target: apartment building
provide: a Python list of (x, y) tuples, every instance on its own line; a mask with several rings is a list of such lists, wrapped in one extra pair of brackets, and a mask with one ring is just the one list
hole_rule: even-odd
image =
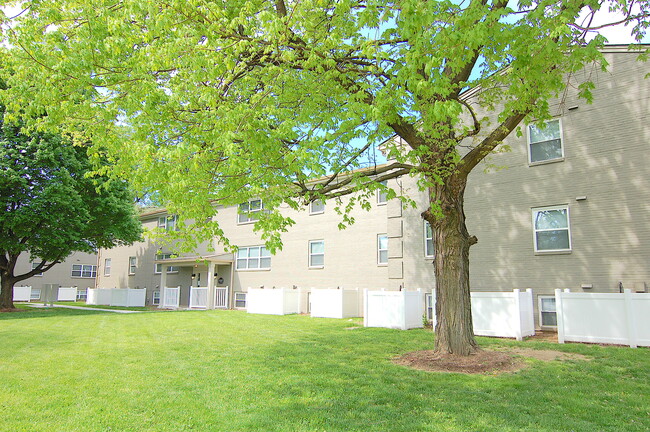
[[(603, 51), (610, 67), (604, 72), (596, 65), (567, 77), (567, 91), (550, 102), (553, 117), (543, 129), (535, 125), (521, 125), (521, 136), (513, 134), (503, 142), (511, 150), (492, 155), (471, 173), (465, 197), (468, 229), (480, 241), (470, 249), (470, 274), (472, 291), (503, 291), (532, 288), (536, 299), (538, 327), (554, 327), (554, 288), (588, 292), (618, 292), (622, 287), (644, 292), (650, 282), (650, 90), (647, 63), (637, 61), (638, 54), (622, 46), (610, 46)], [(329, 203), (315, 203), (301, 212), (285, 209), (297, 223), (283, 236), (284, 249), (272, 256), (252, 229), (256, 211), (263, 211), (263, 200), (253, 200), (238, 207), (220, 208), (217, 217), (226, 234), (240, 250), (234, 255), (215, 244), (213, 253), (206, 246), (191, 256), (174, 257), (151, 241), (100, 252), (98, 287), (147, 287), (150, 303), (158, 303), (161, 286), (179, 286), (178, 306), (190, 305), (190, 286), (228, 287), (228, 303), (210, 306), (243, 307), (248, 287), (333, 287), (430, 291), (434, 286), (432, 234), (420, 216), (427, 196), (417, 189), (415, 179), (406, 177), (390, 181), (388, 186), (422, 204), (415, 209), (378, 195), (370, 211), (355, 209), (353, 215), (358, 223), (342, 231), (337, 228), (340, 218)], [(172, 220), (161, 210), (141, 214), (145, 227), (174, 225)], [(577, 97), (577, 86), (588, 78), (596, 83), (592, 105)], [(212, 290), (205, 295), (216, 300)], [(472, 89), (464, 97), (472, 97)]]

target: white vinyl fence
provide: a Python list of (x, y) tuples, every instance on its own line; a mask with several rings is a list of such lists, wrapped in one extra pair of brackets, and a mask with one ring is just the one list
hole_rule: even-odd
[(333, 318), (342, 318), (357, 317), (359, 314), (358, 308), (359, 302), (359, 289), (312, 289), (310, 296), (311, 307), (310, 312), (312, 317)]
[[(533, 296), (531, 288), (524, 291), (516, 289), (511, 292), (471, 292), (471, 303), (474, 334), (480, 336), (511, 337), (521, 341), (525, 337), (535, 335), (533, 301)], [(435, 313), (435, 289), (432, 294), (433, 318), (434, 327), (436, 322)]]
[(76, 301), (77, 299), (77, 287), (59, 287), (58, 291), (57, 300), (58, 301)]
[(18, 302), (29, 302), (31, 299), (31, 295), (32, 287), (30, 286), (26, 286), (16, 287), (15, 285), (13, 292), (13, 301)]
[(298, 289), (293, 289), (281, 288), (277, 289), (273, 288), (249, 288), (247, 295), (247, 304), (246, 308), (248, 313), (264, 314), (279, 315), (294, 314), (302, 312), (300, 307), (302, 291)]
[(650, 293), (633, 293), (627, 288), (623, 293), (572, 293), (567, 290), (555, 290), (558, 331), (558, 342), (563, 343), (567, 341), (616, 344), (627, 345), (631, 347), (644, 346), (650, 346)]
[(142, 307), (145, 305), (146, 289), (122, 289), (112, 288), (110, 289), (88, 289), (86, 303), (93, 305), (104, 305), (130, 307)]
[(380, 327), (400, 329), (423, 328), (424, 298), (422, 291), (373, 291), (365, 290), (364, 295), (364, 327)]
[(190, 287), (190, 293), (189, 306), (190, 308), (207, 309), (208, 305), (208, 287)]
[(162, 308), (178, 308), (180, 304), (180, 291), (181, 287), (180, 286), (176, 287), (164, 287), (162, 290), (162, 300), (160, 306)]

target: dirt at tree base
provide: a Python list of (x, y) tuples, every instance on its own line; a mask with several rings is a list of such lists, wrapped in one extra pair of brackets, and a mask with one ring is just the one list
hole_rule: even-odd
[(544, 361), (567, 360), (589, 360), (585, 356), (549, 350), (539, 350), (518, 348), (516, 349), (499, 351), (483, 349), (468, 356), (463, 356), (451, 354), (437, 354), (432, 350), (417, 351), (408, 353), (393, 359), (394, 363), (416, 369), (437, 372), (446, 372), (470, 374), (495, 374), (515, 372), (528, 366), (522, 357), (529, 357)]

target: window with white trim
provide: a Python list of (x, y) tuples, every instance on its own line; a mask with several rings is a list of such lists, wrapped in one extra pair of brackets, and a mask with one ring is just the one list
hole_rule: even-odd
[(82, 290), (78, 289), (76, 295), (76, 300), (79, 301), (86, 301), (87, 299), (87, 290)]
[(388, 238), (387, 234), (377, 234), (377, 261), (378, 265), (386, 265), (388, 262)]
[(424, 221), (424, 253), (426, 258), (433, 258), (435, 255), (434, 245), (433, 238), (433, 232), (431, 227), (428, 221)]
[(112, 259), (110, 258), (106, 258), (104, 261), (104, 276), (110, 276), (111, 272)]
[(32, 288), (30, 294), (30, 300), (39, 300), (41, 296), (41, 289), (39, 288)]
[(238, 210), (238, 223), (241, 224), (254, 222), (259, 220), (259, 216), (263, 209), (263, 204), (261, 199), (255, 199), (239, 205)]
[(562, 130), (560, 120), (557, 119), (546, 122), (544, 128), (538, 126), (534, 124), (528, 125), (528, 144), (529, 162), (531, 164), (549, 161), (554, 161), (563, 159), (564, 155), (562, 137)]
[(324, 240), (311, 240), (308, 242), (309, 260), (309, 268), (324, 268), (324, 257), (325, 253), (324, 246)]
[(325, 205), (324, 201), (320, 200), (315, 200), (310, 203), (310, 209), (309, 213), (310, 215), (323, 214), (325, 209)]
[[(31, 265), (31, 270), (33, 270), (37, 268), (41, 263), (42, 262), (32, 262)], [(43, 272), (39, 272), (41, 273), (37, 273), (33, 276), (43, 276)]]
[[(378, 191), (377, 189), (377, 204), (382, 205), (386, 204), (387, 202), (387, 191), (379, 189)], [(382, 181), (381, 183), (385, 188), (387, 185), (387, 181)]]
[(130, 257), (129, 258), (129, 275), (134, 275), (136, 271), (137, 267), (137, 258), (134, 256)]
[(569, 210), (567, 205), (562, 206), (557, 206), (532, 209), (532, 219), (534, 235), (534, 246), (535, 252), (567, 252), (571, 251), (571, 241), (569, 217)]
[(152, 304), (155, 305), (160, 305), (160, 291), (158, 290), (152, 292)]
[(434, 316), (433, 301), (433, 293), (425, 293), (425, 299), (426, 317), (428, 321), (432, 321)]
[(91, 265), (73, 264), (72, 267), (71, 277), (91, 278), (95, 278), (97, 275), (97, 265)]
[(177, 230), (176, 221), (177, 223), (177, 216), (175, 215), (168, 215), (166, 216), (162, 216), (158, 218), (158, 227), (163, 230), (172, 231)]
[(236, 265), (236, 270), (267, 270), (271, 268), (271, 255), (265, 246), (261, 246), (239, 247), (237, 252)]
[(237, 308), (246, 308), (246, 293), (244, 292), (235, 292), (234, 307)]
[(556, 300), (554, 296), (538, 296), (539, 305), (540, 321), (540, 326), (551, 327), (556, 327), (557, 323)]
[[(167, 253), (163, 253), (161, 254), (157, 254), (156, 256), (156, 260), (162, 260), (169, 259), (173, 257), (173, 254)], [(175, 273), (179, 272), (179, 267), (177, 266), (168, 265), (166, 274)], [(163, 265), (162, 263), (157, 263), (155, 264), (154, 273), (157, 274), (161, 274)]]

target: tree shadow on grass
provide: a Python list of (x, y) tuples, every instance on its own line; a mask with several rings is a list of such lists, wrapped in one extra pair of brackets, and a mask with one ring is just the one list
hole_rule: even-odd
[(0, 321), (7, 320), (16, 320), (34, 318), (63, 317), (66, 316), (94, 315), (112, 313), (103, 311), (74, 309), (51, 307), (35, 307), (22, 304), (16, 304), (16, 309), (8, 311), (0, 311)]

